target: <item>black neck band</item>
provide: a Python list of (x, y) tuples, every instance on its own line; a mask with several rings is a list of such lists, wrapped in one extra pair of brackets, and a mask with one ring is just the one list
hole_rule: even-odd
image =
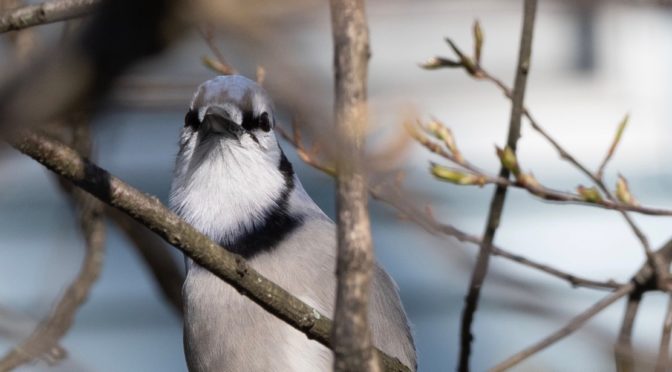
[(219, 242), (225, 247), (232, 252), (236, 253), (246, 258), (250, 258), (259, 253), (270, 251), (276, 247), (288, 234), (301, 225), (303, 217), (290, 214), (288, 207), (289, 197), (294, 188), (294, 172), (291, 164), (286, 157), (281, 151), (281, 159), (278, 168), (283, 175), (285, 180), (285, 186), (282, 193), (269, 209), (265, 211), (261, 221), (229, 241), (225, 241)]

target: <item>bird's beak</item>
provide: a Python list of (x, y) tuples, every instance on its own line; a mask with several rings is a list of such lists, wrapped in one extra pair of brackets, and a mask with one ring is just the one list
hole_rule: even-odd
[(209, 106), (203, 118), (203, 125), (202, 127), (205, 132), (209, 132), (221, 135), (230, 135), (239, 138), (243, 131), (243, 128), (232, 120), (230, 114), (223, 108), (216, 106)]

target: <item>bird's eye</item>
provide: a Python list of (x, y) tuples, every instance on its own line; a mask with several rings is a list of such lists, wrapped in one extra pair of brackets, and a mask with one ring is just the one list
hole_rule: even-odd
[(258, 124), (259, 128), (268, 133), (271, 129), (271, 122), (269, 116), (267, 112), (263, 112), (260, 116), (258, 120)]
[(197, 130), (201, 124), (198, 117), (198, 113), (197, 111), (192, 109), (188, 111), (185, 117), (185, 127), (189, 127), (193, 129), (193, 130)]

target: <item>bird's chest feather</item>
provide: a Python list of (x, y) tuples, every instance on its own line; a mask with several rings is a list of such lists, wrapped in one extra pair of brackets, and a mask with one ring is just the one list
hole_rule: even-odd
[[(184, 169), (178, 170), (171, 192), (171, 207), (181, 217), (216, 242), (230, 241), (261, 224), (269, 209), (275, 206), (285, 187), (285, 180), (281, 172), (266, 159), (261, 159), (258, 153), (235, 148), (224, 148), (206, 158), (183, 165)], [(198, 159), (198, 154), (194, 154), (193, 159)]]

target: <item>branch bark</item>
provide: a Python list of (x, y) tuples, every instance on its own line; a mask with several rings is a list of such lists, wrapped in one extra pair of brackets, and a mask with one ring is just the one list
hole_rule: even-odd
[(57, 0), (45, 2), (37, 5), (32, 5), (21, 7), (5, 13), (0, 18), (0, 33), (19, 30), (39, 25), (48, 24), (80, 17), (91, 13), (100, 2), (100, 0)]
[[(638, 293), (642, 294), (647, 291), (652, 290), (660, 290), (656, 270), (651, 266), (647, 260), (635, 274), (629, 283), (622, 286), (574, 318), (566, 325), (547, 337), (493, 367), (490, 371), (496, 372), (508, 369), (565, 337), (572, 333), (584, 325), (587, 321), (618, 300), (626, 295), (634, 296)], [(657, 259), (664, 263), (668, 268), (672, 259), (672, 239), (654, 253)], [(634, 321), (634, 315), (626, 315), (624, 323)], [(631, 332), (631, 326), (628, 332)]]
[(330, 0), (334, 51), (335, 99), (335, 118), (343, 156), (337, 161), (337, 228), (338, 246), (337, 269), (337, 291), (333, 335), (334, 371), (380, 371), (380, 364), (372, 345), (372, 336), (369, 328), (367, 310), (373, 269), (374, 257), (368, 212), (367, 181), (363, 164), (363, 148), (367, 119), (367, 79), (369, 52), (369, 35), (363, 0)]
[(494, 367), (489, 371), (494, 372), (504, 371), (512, 367), (527, 358), (542, 350), (568, 335), (580, 328), (590, 319), (621, 298), (631, 293), (635, 288), (635, 283), (628, 283), (622, 287), (607, 296), (571, 320), (568, 324), (544, 339), (507, 359)]
[(656, 368), (656, 372), (667, 372), (669, 363), (669, 358), (670, 338), (672, 334), (672, 297), (671, 295), (668, 301), (668, 305), (664, 322), (663, 327), (661, 338), (660, 347)]
[(619, 333), (618, 339), (614, 349), (614, 353), (616, 368), (618, 372), (634, 372), (634, 353), (632, 345), (632, 333), (634, 328), (634, 324), (642, 298), (643, 293), (640, 291), (635, 291), (629, 295), (624, 316)]
[[(264, 277), (248, 265), (245, 259), (224, 249), (200, 233), (169, 210), (155, 197), (149, 196), (133, 188), (94, 164), (84, 159), (69, 147), (33, 132), (23, 132), (20, 136), (9, 139), (10, 144), (17, 149), (112, 207), (120, 210), (151, 230), (163, 239), (180, 250), (201, 266), (209, 270), (269, 312), (325, 346), (331, 347), (331, 320)], [(410, 370), (397, 360), (376, 349), (376, 353), (381, 357), (386, 371), (408, 372)]]
[[(487, 273), (491, 254), (493, 249), (493, 243), (503, 210), (507, 189), (506, 187), (498, 186), (495, 191), (490, 207), (488, 219), (482, 243), (472, 275), (468, 293), (465, 299), (465, 306), (463, 312), (461, 328), (461, 340), (458, 370), (464, 372), (469, 371), (469, 359), (471, 352), (471, 344), (473, 337), (471, 329), (475, 313), (477, 309), (480, 291)], [(520, 136), (521, 121), (524, 110), (523, 104), (528, 73), (530, 67), (531, 49), (537, 0), (525, 0), (522, 32), (512, 102), (512, 107), (507, 141), (507, 145), (515, 153), (517, 142)], [(508, 179), (510, 171), (502, 165), (499, 174), (500, 178)]]

